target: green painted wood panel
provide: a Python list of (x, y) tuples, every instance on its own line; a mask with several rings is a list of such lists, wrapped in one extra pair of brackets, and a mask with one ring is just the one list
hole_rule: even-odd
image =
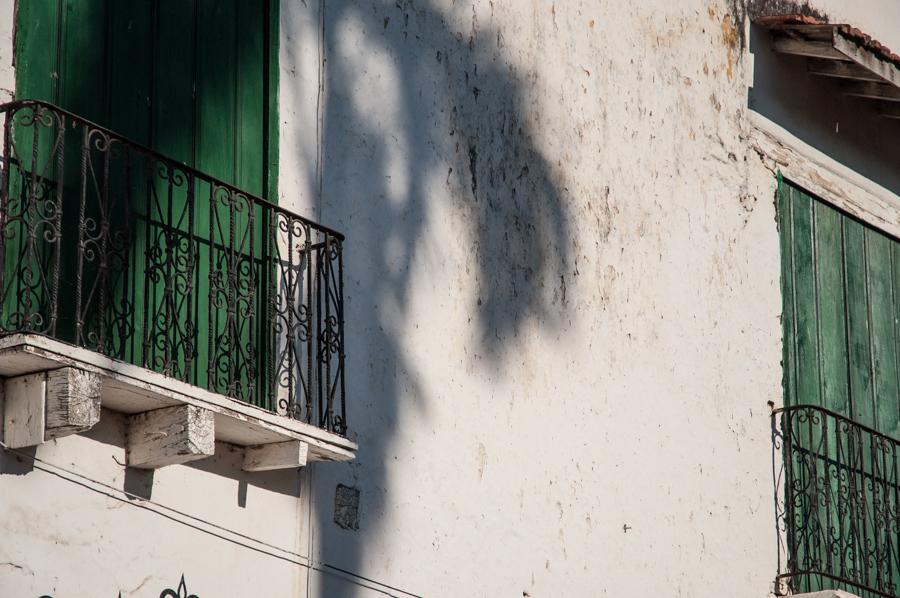
[(813, 404), (825, 407), (900, 439), (900, 364), (897, 315), (900, 311), (900, 275), (897, 271), (900, 245), (897, 240), (839, 211), (784, 180), (779, 186), (778, 207), (782, 260), (784, 384), (786, 405)]
[(31, 0), (21, 3), (18, 12), (16, 62), (16, 97), (50, 101), (186, 163), (258, 195), (277, 200), (268, 170), (277, 165), (277, 101), (278, 13), (276, 1), (206, 0)]
[[(277, 108), (278, 0), (31, 0), (19, 4), (17, 28), (17, 97), (51, 101), (186, 164), (255, 194), (277, 202)], [(198, 247), (198, 268), (192, 274), (195, 293), (174, 307), (173, 335), (193, 327), (200, 342), (179, 358), (191, 371), (191, 380), (200, 385), (210, 385), (207, 369), (213, 338), (227, 326), (220, 312), (210, 320), (210, 274), (223, 266), (227, 246), (238, 245), (240, 256), (255, 264), (261, 260), (265, 230), (261, 211), (235, 211), (221, 205), (211, 212), (209, 186), (192, 181), (172, 187), (161, 173), (142, 181), (125, 175), (126, 167), (113, 164), (111, 184), (129, 205), (117, 207), (120, 219), (129, 218), (132, 229), (128, 272), (112, 283), (118, 293), (126, 295), (136, 314), (150, 313), (149, 323), (142, 317), (134, 317), (134, 334), (123, 355), (132, 362), (154, 364), (163, 358), (140, 340), (163, 309), (173, 310), (162, 285), (146, 287), (148, 246), (171, 246), (189, 236)], [(262, 344), (264, 332), (262, 317), (237, 320), (241, 345)], [(252, 286), (259, 290), (250, 309), (254, 314), (264, 314), (266, 272), (256, 266)], [(67, 155), (66, 181), (78, 180), (79, 146), (75, 143)], [(173, 222), (176, 233), (165, 239), (163, 221)], [(77, 197), (77, 190), (67, 190), (66, 203)], [(78, 232), (66, 229), (63, 235), (74, 238)], [(66, 206), (71, 214), (77, 206)]]

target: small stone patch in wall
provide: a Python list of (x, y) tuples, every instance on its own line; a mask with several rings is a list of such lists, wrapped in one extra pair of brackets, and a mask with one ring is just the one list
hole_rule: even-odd
[(335, 491), (334, 510), (334, 522), (343, 529), (355, 531), (359, 529), (359, 511), (360, 491), (356, 488), (338, 484)]

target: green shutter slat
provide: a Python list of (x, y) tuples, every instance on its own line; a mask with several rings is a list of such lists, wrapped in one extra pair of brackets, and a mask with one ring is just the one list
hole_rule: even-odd
[(848, 349), (847, 354), (849, 366), (852, 407), (851, 416), (857, 421), (868, 426), (875, 426), (875, 404), (871, 379), (870, 365), (871, 361), (868, 295), (864, 239), (865, 229), (860, 223), (848, 218), (842, 218), (847, 306)]
[(882, 234), (872, 230), (866, 230), (866, 239), (870, 318), (871, 326), (872, 374), (876, 400), (876, 422), (879, 430), (894, 437), (900, 438), (899, 434), (897, 405), (898, 393), (895, 351), (893, 286), (891, 262), (891, 244), (894, 242)]
[(784, 332), (783, 355), (783, 381), (786, 405), (796, 404), (795, 394), (797, 382), (796, 373), (795, 314), (794, 289), (793, 248), (792, 244), (793, 234), (793, 224), (789, 192), (782, 180), (779, 182), (777, 211), (782, 263), (781, 277), (783, 293), (782, 298), (782, 324)]
[(161, 153), (191, 165), (195, 164), (195, 141), (196, 133), (194, 91), (196, 63), (195, 14), (196, 2), (157, 2), (155, 70), (153, 77), (156, 81), (153, 119), (154, 123), (154, 145)]
[(142, 144), (152, 145), (150, 108), (153, 92), (153, 52), (147, 50), (153, 48), (153, 3), (148, 0), (133, 0), (128, 2), (113, 1), (109, 5), (108, 59), (109, 77), (107, 85), (109, 97), (108, 114), (104, 122), (111, 129)]
[(814, 220), (812, 216), (812, 200), (791, 187), (791, 210), (793, 225), (793, 240), (794, 294), (798, 301), (803, 298), (809, 301), (809, 305), (798, 305), (795, 338), (797, 358), (797, 403), (806, 403), (810, 402), (821, 404), (820, 365), (818, 338), (817, 290), (814, 233)]
[(833, 209), (814, 201), (815, 233), (815, 250), (817, 285), (816, 293), (818, 320), (822, 404), (829, 409), (846, 416), (850, 415), (848, 388), (848, 362), (846, 356), (847, 339), (846, 328), (846, 313), (844, 297), (843, 254), (841, 235), (841, 215)]
[[(896, 385), (900, 394), (900, 242), (892, 241), (891, 246), (891, 257), (893, 304), (892, 316), (893, 320), (893, 336), (895, 343), (893, 350), (895, 359), (894, 368), (897, 375)], [(898, 411), (898, 417), (900, 417), (900, 396), (895, 405)]]
[(62, 21), (62, 43), (59, 78), (59, 104), (69, 110), (89, 120), (105, 124), (108, 86), (108, 64), (106, 60), (106, 48), (108, 43), (107, 20), (107, 0), (65, 0)]
[(62, 0), (45, 0), (41, 1), (19, 2), (17, 8), (16, 49), (16, 99), (38, 99), (55, 102), (59, 68), (57, 61), (59, 52), (59, 29), (58, 18), (62, 5)]
[(198, 27), (198, 71), (197, 75), (198, 129), (196, 133), (198, 140), (198, 168), (229, 183), (235, 183), (235, 125), (236, 119), (235, 60), (236, 49), (234, 41), (235, 17), (235, 0), (199, 0)]
[(266, 22), (265, 48), (267, 52), (265, 72), (266, 92), (265, 104), (266, 159), (264, 171), (265, 182), (264, 184), (265, 196), (270, 202), (278, 203), (278, 161), (279, 131), (278, 110), (280, 71), (279, 67), (280, 29), (280, 0), (265, 0)]
[[(265, 194), (263, 187), (263, 174), (265, 155), (264, 111), (257, 108), (264, 105), (266, 94), (264, 86), (265, 57), (262, 38), (258, 36), (250, 36), (238, 35), (235, 55), (236, 116), (236, 184), (240, 187), (260, 196)], [(261, 2), (236, 2), (236, 22), (252, 30), (263, 31), (265, 24)]]

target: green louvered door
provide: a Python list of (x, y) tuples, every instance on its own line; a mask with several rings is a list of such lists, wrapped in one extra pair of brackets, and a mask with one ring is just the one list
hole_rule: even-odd
[[(894, 439), (900, 439), (900, 369), (898, 360), (900, 344), (900, 243), (895, 239), (839, 211), (784, 180), (779, 187), (778, 212), (782, 259), (785, 406), (814, 405), (834, 412), (838, 417), (809, 410), (794, 418), (792, 462), (788, 464), (788, 541), (796, 552), (795, 570), (817, 570), (839, 578), (861, 581), (864, 586), (876, 588), (900, 587), (900, 550), (898, 456), (895, 444), (853, 424), (861, 424)], [(799, 590), (812, 591), (836, 587), (835, 580), (823, 576), (801, 576)]]
[[(17, 98), (46, 100), (256, 196), (275, 199), (277, 151), (277, 0), (26, 0), (18, 3), (17, 42)], [(128, 270), (111, 283), (132, 315), (128, 338), (112, 339), (106, 352), (141, 365), (151, 367), (196, 384), (256, 402), (265, 381), (256, 375), (258, 355), (253, 340), (261, 338), (262, 317), (242, 317), (243, 312), (264, 315), (265, 294), (259, 290), (233, 319), (241, 330), (229, 336), (230, 346), (222, 347), (225, 309), (210, 309), (217, 293), (209, 288), (232, 248), (251, 256), (261, 256), (265, 232), (261, 216), (251, 221), (246, 208), (237, 215), (209, 198), (215, 194), (208, 184), (185, 177), (174, 186), (165, 178), (180, 175), (153, 165), (155, 180), (112, 172), (110, 176), (130, 205), (120, 213), (130, 213)], [(181, 291), (174, 307), (160, 276), (151, 275), (151, 258), (175, 249), (189, 235), (192, 241), (192, 268), (177, 284), (193, 286), (190, 295)], [(222, 354), (244, 352), (237, 369), (230, 354), (219, 365), (212, 353), (218, 347)], [(78, 147), (72, 147), (73, 161), (67, 157), (66, 181), (79, 179), (68, 171), (78, 166)], [(63, 213), (74, 214), (76, 191), (67, 188)], [(75, 265), (64, 263), (61, 291), (65, 293)], [(64, 238), (77, 238), (71, 218), (64, 218)], [(60, 313), (62, 337), (74, 314)], [(74, 247), (67, 248), (62, 259), (74, 261)], [(172, 336), (159, 342), (160, 330)], [(221, 380), (209, 372), (223, 371)]]

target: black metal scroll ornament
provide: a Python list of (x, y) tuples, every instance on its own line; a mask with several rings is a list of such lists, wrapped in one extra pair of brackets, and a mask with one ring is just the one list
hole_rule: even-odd
[[(163, 590), (159, 596), (159, 598), (199, 598), (197, 595), (188, 593), (185, 580), (183, 573), (176, 589), (171, 589), (171, 588)], [(39, 598), (53, 598), (51, 595), (43, 595)], [(119, 592), (118, 598), (123, 598), (122, 593)]]
[(164, 590), (160, 595), (159, 598), (199, 598), (194, 594), (188, 594), (183, 573), (180, 582), (176, 590), (168, 589)]

